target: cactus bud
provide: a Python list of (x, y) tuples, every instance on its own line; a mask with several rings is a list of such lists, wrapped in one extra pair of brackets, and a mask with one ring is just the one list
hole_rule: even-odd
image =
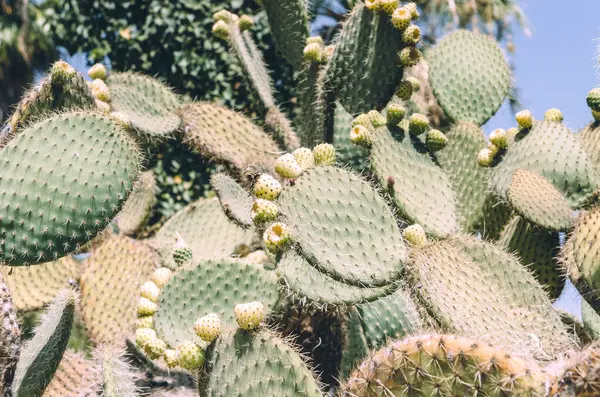
[(403, 105), (395, 104), (389, 104), (386, 109), (386, 121), (387, 125), (392, 126), (397, 126), (402, 120), (405, 116), (406, 110)]
[(154, 328), (154, 320), (153, 316), (149, 315), (150, 316), (146, 316), (138, 317), (136, 320), (136, 329), (141, 328), (148, 328), (150, 329)]
[(398, 97), (404, 101), (406, 101), (410, 100), (414, 90), (413, 84), (410, 81), (406, 80), (401, 82), (395, 93)]
[(403, 31), (409, 26), (412, 19), (411, 13), (409, 9), (405, 7), (401, 7), (395, 9), (392, 14), (391, 21), (394, 27), (399, 30)]
[(307, 148), (300, 148), (295, 150), (292, 154), (300, 167), (304, 170), (309, 169), (314, 167), (314, 158), (313, 154), (311, 150)]
[(203, 366), (205, 359), (204, 351), (196, 344), (193, 342), (189, 341), (178, 345), (176, 349), (178, 357), (179, 366), (185, 369), (190, 370), (195, 370)]
[(410, 116), (409, 121), (409, 132), (416, 136), (420, 135), (429, 130), (430, 126), (428, 118), (421, 114), (415, 113)]
[(99, 63), (98, 63), (94, 65), (87, 71), (88, 75), (91, 79), (96, 80), (94, 79), (106, 80), (107, 76), (107, 70), (105, 66)]
[(327, 143), (323, 143), (318, 145), (313, 148), (313, 154), (315, 161), (315, 165), (326, 166), (330, 166), (335, 163), (336, 159), (335, 149), (333, 145)]
[(59, 60), (52, 65), (50, 72), (51, 77), (53, 81), (67, 81), (77, 74), (75, 68), (65, 61)]
[(419, 80), (416, 77), (410, 76), (406, 78), (406, 82), (407, 81), (411, 83), (413, 92), (419, 92), (421, 88), (421, 84)]
[(417, 65), (421, 58), (421, 52), (417, 48), (413, 47), (406, 47), (400, 51), (399, 56), (401, 64), (405, 67), (411, 67)]
[(317, 43), (310, 43), (305, 46), (303, 51), (303, 55), (304, 59), (313, 62), (323, 62), (325, 57), (324, 48), (323, 44)]
[(227, 23), (231, 22), (234, 18), (234, 14), (226, 10), (221, 10), (213, 14), (213, 21), (216, 22), (222, 21), (226, 23)]
[(491, 143), (496, 147), (500, 149), (506, 149), (508, 146), (508, 136), (507, 132), (503, 129), (497, 129), (493, 131), (492, 132), (489, 137)]
[(254, 222), (257, 223), (269, 222), (275, 220), (278, 215), (278, 208), (276, 204), (271, 201), (264, 199), (258, 198), (252, 203), (251, 213), (251, 217)]
[(272, 252), (276, 252), (282, 249), (286, 246), (290, 239), (290, 233), (287, 225), (279, 222), (273, 224), (268, 228), (267, 228), (263, 234), (263, 240), (268, 250)]
[(440, 131), (436, 129), (430, 129), (427, 134), (426, 139), (426, 145), (430, 151), (438, 151), (444, 148), (448, 144), (448, 139), (445, 134)]
[(422, 226), (418, 224), (415, 224), (408, 227), (403, 230), (402, 234), (405, 240), (412, 246), (416, 248), (424, 246), (427, 242), (426, 234)]
[(417, 6), (414, 2), (411, 2), (404, 5), (404, 7), (408, 9), (410, 11), (412, 20), (415, 20), (419, 18), (420, 16)]
[(110, 102), (111, 100), (109, 89), (105, 82), (99, 79), (95, 79), (91, 84), (91, 88), (92, 94), (95, 98), (104, 102)]
[(586, 100), (587, 104), (592, 111), (600, 111), (600, 88), (593, 88), (588, 94)]
[(158, 305), (154, 302), (145, 297), (141, 297), (139, 300), (138, 304), (138, 308), (137, 310), (138, 316), (141, 316), (154, 315), (158, 308)]
[(406, 28), (402, 34), (402, 39), (405, 44), (410, 45), (414, 45), (418, 43), (420, 41), (421, 37), (421, 32), (419, 27), (415, 25), (411, 25)]
[(95, 98), (95, 103), (97, 108), (103, 113), (105, 114), (109, 114), (111, 111), (110, 105), (107, 103), (103, 101), (96, 99)]
[(136, 344), (139, 348), (143, 350), (145, 347), (150, 341), (158, 338), (156, 333), (153, 329), (145, 328), (138, 328), (135, 333), (135, 338)]
[(379, 0), (380, 2), (380, 6), (381, 10), (390, 15), (399, 7), (399, 0)]
[(239, 18), (238, 22), (238, 26), (241, 32), (242, 31), (248, 30), (252, 29), (252, 28), (254, 24), (254, 20), (250, 16), (246, 15), (243, 15)]
[(372, 11), (379, 11), (381, 8), (381, 0), (365, 0), (365, 4), (366, 8)]
[(277, 198), (281, 192), (282, 188), (281, 184), (273, 177), (267, 174), (261, 174), (257, 179), (254, 184), (253, 189), (253, 193), (256, 197), (261, 198), (268, 200), (273, 200)]
[(486, 148), (484, 149), (483, 149), (478, 153), (477, 158), (478, 164), (482, 167), (490, 167), (494, 159), (494, 154), (490, 149)]
[(558, 109), (554, 108), (551, 108), (546, 111), (544, 115), (544, 119), (545, 121), (556, 122), (562, 122), (563, 120), (563, 116), (562, 112)]
[(299, 164), (296, 161), (294, 157), (291, 153), (286, 153), (278, 158), (275, 163), (274, 166), (275, 171), (280, 175), (285, 178), (296, 178), (301, 175), (303, 171)]
[(183, 266), (188, 264), (193, 261), (193, 253), (191, 249), (187, 244), (183, 238), (177, 232), (176, 237), (176, 241), (173, 247), (173, 258), (175, 263), (179, 266)]
[(258, 328), (265, 318), (265, 310), (263, 304), (260, 302), (252, 302), (248, 303), (239, 304), (235, 305), (234, 312), (239, 327), (249, 331)]
[(158, 287), (155, 283), (151, 281), (147, 281), (142, 285), (140, 289), (140, 296), (148, 299), (153, 302), (157, 302), (160, 295), (160, 290)]
[(515, 115), (516, 122), (517, 120), (518, 126), (522, 129), (527, 129), (532, 127), (533, 123), (533, 117), (532, 113), (528, 110), (524, 110), (519, 112)]
[(179, 363), (179, 355), (177, 351), (172, 349), (166, 349), (163, 356), (165, 362), (169, 368), (173, 368), (177, 366)]
[(350, 135), (350, 141), (356, 145), (369, 147), (372, 143), (372, 138), (371, 133), (368, 128), (362, 125), (357, 125), (352, 128)]
[(157, 359), (161, 357), (164, 353), (167, 348), (167, 346), (165, 342), (157, 337), (148, 341), (144, 347), (144, 351), (148, 356), (149, 358), (153, 359)]
[(158, 287), (159, 288), (163, 288), (167, 283), (170, 279), (172, 275), (172, 271), (168, 268), (162, 267), (163, 268), (156, 269), (153, 273), (151, 277), (151, 279)]
[(218, 315), (214, 313), (211, 313), (198, 319), (194, 324), (194, 329), (197, 335), (203, 340), (210, 343), (216, 339), (221, 333), (221, 321)]
[(228, 24), (224, 21), (223, 20), (219, 20), (213, 25), (212, 30), (212, 34), (213, 32), (214, 36), (224, 40), (228, 40), (229, 36), (229, 28)]

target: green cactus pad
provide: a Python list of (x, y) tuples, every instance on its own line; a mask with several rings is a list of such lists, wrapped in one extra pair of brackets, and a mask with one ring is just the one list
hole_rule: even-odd
[(303, 55), (303, 50), (306, 44), (306, 40), (309, 34), (309, 25), (307, 3), (303, 0), (295, 0), (282, 2), (278, 0), (264, 0), (262, 3), (267, 15), (271, 32), (277, 46), (277, 48), (288, 62), (297, 67), (301, 64)]
[(11, 294), (9, 289), (3, 279), (2, 274), (0, 274), (0, 392), (3, 395), (10, 395), (10, 390), (18, 360), (21, 346), (19, 326), (17, 322), (17, 314), (11, 298)]
[(582, 298), (582, 317), (584, 325), (586, 331), (590, 333), (594, 339), (600, 339), (600, 315)]
[(600, 208), (594, 208), (593, 210), (581, 216), (568, 240), (563, 248), (563, 257), (567, 251), (572, 261), (572, 270), (567, 269), (569, 275), (575, 283), (582, 282), (586, 284), (595, 297), (600, 297), (597, 292), (600, 288), (600, 239), (597, 238), (600, 234)]
[(125, 340), (133, 333), (137, 314), (137, 309), (141, 285), (150, 279), (153, 271), (160, 266), (158, 255), (144, 241), (137, 241), (122, 235), (114, 235), (105, 239), (92, 249), (90, 258), (86, 261), (81, 278), (81, 314), (91, 340), (97, 345), (104, 343), (109, 343), (115, 346), (124, 346)]
[(415, 295), (431, 316), (438, 321), (444, 330), (477, 336), (513, 351), (526, 352), (541, 360), (552, 360), (565, 350), (574, 345), (544, 290), (531, 273), (514, 257), (494, 245), (466, 236), (455, 236), (432, 244), (412, 253), (409, 269), (412, 281), (410, 285), (418, 285)]
[(55, 261), (33, 266), (10, 267), (4, 266), (0, 266), (0, 270), (12, 294), (13, 301), (16, 309), (21, 312), (26, 312), (39, 310), (46, 306), (55, 298), (59, 291), (69, 286), (69, 281), (78, 282), (82, 267), (81, 263), (72, 259), (71, 257), (65, 257)]
[(0, 261), (12, 265), (22, 265), (55, 260), (76, 250), (100, 232), (118, 212), (127, 198), (138, 175), (141, 160), (136, 146), (110, 118), (94, 113), (73, 112), (58, 115), (24, 129), (0, 151), (0, 162), (2, 169), (0, 176), (1, 206), (5, 208), (0, 233), (2, 240), (0, 247)]
[[(378, 129), (371, 150), (371, 166), (381, 184), (388, 187), (393, 196), (394, 201), (403, 216), (412, 223), (418, 223), (430, 234), (441, 236), (457, 231), (458, 227), (455, 201), (451, 182), (447, 174), (432, 161), (426, 148), (418, 139), (413, 137), (399, 128), (392, 129), (396, 136), (392, 136), (390, 131), (384, 127)], [(390, 181), (394, 182), (391, 187)]]
[(369, 153), (367, 149), (353, 144), (350, 140), (350, 134), (353, 119), (352, 115), (345, 110), (339, 102), (336, 102), (334, 115), (333, 138), (333, 143), (336, 149), (336, 163), (346, 166), (357, 172), (361, 172), (368, 168), (368, 159)]
[(208, 362), (209, 370), (205, 388), (207, 397), (254, 397), (267, 396), (290, 397), (322, 397), (318, 383), (311, 371), (298, 353), (281, 338), (265, 330), (251, 333), (241, 330), (234, 332), (229, 332), (220, 338), (215, 345), (210, 347), (208, 351)]
[(572, 224), (574, 220), (573, 213), (566, 198), (545, 178), (534, 172), (524, 170), (520, 169), (516, 169), (513, 174), (512, 181), (507, 192), (507, 198), (512, 207), (526, 219), (539, 226), (552, 230), (564, 230), (569, 228)]
[(306, 298), (310, 301), (318, 304), (331, 305), (350, 305), (375, 300), (392, 292), (396, 288), (394, 285), (373, 288), (356, 286), (335, 280), (311, 265), (308, 261), (294, 251), (288, 251), (278, 263), (277, 274), (281, 277), (284, 284), (291, 292), (301, 298)]
[(76, 295), (74, 291), (70, 289), (61, 291), (42, 317), (40, 323), (36, 328), (34, 337), (26, 343), (21, 351), (12, 388), (14, 397), (27, 397), (41, 395), (46, 387), (50, 382), (62, 358), (69, 339), (74, 318)]
[(242, 227), (251, 227), (253, 223), (251, 216), (251, 211), (253, 199), (248, 192), (231, 177), (224, 173), (216, 173), (211, 176), (211, 184), (217, 195), (222, 208), (226, 215), (233, 221)]
[(529, 132), (518, 135), (516, 140), (511, 145), (499, 165), (494, 168), (491, 174), (491, 183), (496, 193), (505, 199), (513, 176), (514, 171), (519, 168), (537, 173), (549, 180), (554, 186), (566, 196), (572, 208), (577, 208), (587, 203), (598, 186), (598, 182), (592, 163), (583, 148), (579, 140), (561, 123), (551, 122), (537, 122)]
[(325, 272), (335, 279), (359, 286), (376, 286), (387, 285), (398, 276), (406, 256), (406, 249), (398, 227), (391, 211), (385, 202), (371, 186), (350, 172), (333, 167), (317, 167), (306, 171), (296, 180), (294, 185), (284, 190), (278, 199), (282, 221), (290, 227), (293, 241), (298, 245), (300, 252), (312, 265)]
[(546, 290), (552, 300), (557, 299), (561, 293), (565, 283), (565, 279), (559, 268), (557, 261), (557, 256), (560, 245), (558, 232), (554, 232), (542, 229), (528, 222), (517, 215), (509, 222), (502, 232), (498, 244), (507, 251), (515, 253), (520, 258), (520, 262), (532, 270), (534, 276)]
[(259, 170), (269, 170), (279, 154), (279, 149), (273, 139), (247, 118), (233, 111), (217, 105), (208, 103), (196, 103), (184, 108), (181, 113), (185, 124), (184, 142), (208, 159), (230, 166), (239, 171), (243, 171), (247, 167), (253, 166)]
[(369, 350), (362, 326), (362, 321), (359, 313), (356, 307), (350, 307), (348, 315), (345, 324), (345, 330), (343, 344), (342, 359), (340, 365), (340, 378), (346, 378), (355, 368), (358, 363), (368, 356)]
[(295, 126), (302, 144), (307, 147), (312, 147), (324, 138), (318, 134), (321, 132), (316, 127), (318, 124), (317, 117), (315, 117), (314, 110), (316, 105), (318, 92), (317, 87), (317, 79), (319, 78), (320, 64), (309, 61), (305, 61), (301, 69), (297, 75), (297, 93), (298, 103), (300, 110), (295, 119)]
[(186, 207), (169, 219), (151, 240), (152, 244), (158, 249), (164, 266), (174, 269), (177, 267), (172, 258), (172, 252), (177, 233), (182, 237), (192, 250), (194, 259), (199, 260), (220, 258), (232, 255), (240, 246), (250, 246), (254, 235), (253, 229), (244, 229), (230, 221), (222, 210), (217, 198), (208, 199), (202, 198)]
[(448, 174), (455, 193), (459, 224), (464, 231), (474, 231), (481, 225), (484, 205), (489, 195), (489, 170), (478, 165), (477, 160), (477, 155), (487, 144), (482, 130), (474, 124), (468, 123), (457, 123), (446, 135), (449, 141), (445, 148), (435, 153), (435, 157), (443, 170)]
[(91, 360), (85, 358), (82, 354), (67, 350), (64, 354), (62, 360), (44, 394), (44, 397), (89, 397), (96, 396), (100, 390), (100, 372), (97, 367), (97, 364)]
[(122, 210), (115, 219), (115, 223), (120, 233), (129, 235), (133, 235), (141, 231), (149, 219), (156, 201), (156, 182), (152, 171), (147, 171), (142, 173), (127, 201), (125, 203)]
[(135, 131), (139, 132), (142, 139), (150, 141), (168, 138), (177, 131), (181, 125), (181, 119), (176, 113), (181, 104), (176, 94), (168, 87), (156, 79), (136, 73), (112, 73), (107, 81), (111, 98), (111, 107), (113, 111), (121, 113), (128, 119)]
[(403, 49), (402, 33), (392, 26), (389, 15), (368, 10), (362, 2), (358, 2), (344, 23), (335, 47), (328, 72), (328, 79), (334, 89), (336, 96), (345, 109), (352, 114), (364, 113), (375, 108), (379, 109), (385, 106), (392, 97), (402, 77), (403, 70), (398, 63), (398, 52)]
[(509, 67), (497, 43), (489, 36), (464, 30), (460, 30), (450, 34), (440, 41), (427, 55), (429, 63), (429, 80), (436, 98), (448, 116), (454, 121), (471, 122), (477, 125), (482, 125), (498, 110), (506, 98), (511, 85), (511, 75)]
[(159, 337), (171, 346), (175, 346), (185, 341), (197, 339), (193, 327), (194, 322), (199, 318), (210, 313), (218, 313), (225, 329), (237, 327), (233, 309), (236, 304), (257, 301), (262, 302), (268, 312), (278, 302), (279, 296), (277, 278), (274, 272), (265, 269), (260, 265), (253, 265), (226, 259), (217, 261), (210, 261), (198, 262), (196, 266), (179, 270), (163, 288), (158, 304), (159, 308), (155, 315), (155, 328)]
[(585, 127), (578, 135), (579, 140), (583, 149), (584, 149), (588, 156), (590, 160), (593, 164), (598, 173), (600, 170), (600, 122), (594, 122)]

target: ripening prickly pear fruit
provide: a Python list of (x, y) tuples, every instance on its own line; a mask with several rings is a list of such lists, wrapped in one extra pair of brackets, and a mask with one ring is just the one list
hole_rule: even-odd
[(478, 164), (482, 167), (487, 167), (491, 166), (495, 156), (491, 149), (486, 148), (481, 150), (478, 154), (477, 158)]
[(351, 129), (350, 136), (350, 140), (353, 144), (361, 146), (369, 147), (372, 143), (372, 136), (370, 130), (366, 127), (362, 125), (356, 125)]
[(490, 142), (496, 147), (500, 149), (506, 149), (508, 146), (508, 135), (506, 130), (500, 128), (493, 131), (492, 132), (489, 137)]
[(97, 63), (88, 69), (88, 76), (93, 80), (98, 79), (102, 80), (106, 80), (108, 73), (106, 68), (103, 64)]
[(263, 240), (268, 250), (272, 252), (276, 252), (280, 250), (286, 246), (290, 239), (290, 234), (288, 226), (282, 223), (278, 222), (273, 224), (268, 228), (267, 228), (263, 234)]
[(140, 316), (154, 315), (158, 308), (158, 305), (154, 302), (144, 297), (142, 297), (139, 299), (137, 311), (139, 317)]
[(428, 118), (424, 115), (417, 113), (415, 113), (410, 116), (409, 121), (409, 132), (416, 136), (420, 135), (423, 133), (429, 131), (430, 125)]
[(308, 43), (303, 50), (303, 55), (304, 59), (313, 62), (323, 62), (325, 54), (324, 53), (324, 48), (323, 44), (317, 43)]
[(110, 105), (107, 103), (103, 101), (96, 99), (95, 100), (95, 104), (98, 109), (99, 110), (103, 113), (105, 114), (109, 114), (111, 111)]
[(381, 0), (365, 0), (365, 4), (366, 8), (372, 11), (379, 11), (381, 8)]
[(414, 2), (411, 2), (406, 4), (403, 6), (409, 10), (411, 14), (412, 20), (415, 20), (419, 18), (420, 16), (417, 6)]
[(420, 61), (421, 57), (421, 52), (417, 48), (413, 47), (406, 47), (400, 51), (399, 56), (401, 64), (405, 67), (411, 67), (416, 65)]
[(532, 127), (533, 123), (533, 116), (530, 110), (524, 110), (519, 112), (515, 115), (516, 122), (517, 120), (518, 126), (522, 129), (527, 129)]
[(228, 24), (224, 21), (223, 20), (219, 20), (213, 25), (212, 29), (212, 33), (213, 33), (215, 37), (225, 40), (228, 40), (229, 36), (229, 28)]
[(600, 86), (599, 88), (595, 88), (590, 91), (587, 96), (586, 100), (587, 104), (591, 110), (596, 111), (600, 111)]
[(382, 11), (386, 13), (391, 15), (399, 6), (399, 0), (380, 0), (380, 7)]
[(336, 155), (334, 146), (328, 143), (323, 143), (318, 145), (313, 148), (313, 155), (315, 160), (315, 164), (321, 166), (330, 166), (335, 164), (336, 159)]
[(266, 174), (261, 174), (257, 179), (254, 184), (253, 189), (253, 193), (256, 197), (261, 198), (268, 200), (274, 200), (278, 197), (282, 190), (282, 186), (275, 178), (270, 175)]
[(144, 347), (144, 351), (150, 359), (157, 359), (161, 357), (164, 353), (167, 348), (167, 346), (165, 342), (157, 337), (148, 341)]
[(176, 350), (179, 357), (179, 366), (185, 369), (190, 370), (194, 370), (199, 368), (203, 365), (205, 361), (205, 357), (204, 352), (201, 347), (193, 342), (189, 341), (181, 344), (176, 347)]
[(165, 362), (169, 368), (173, 368), (179, 365), (179, 355), (177, 351), (173, 349), (166, 349), (163, 355)]
[(136, 344), (139, 348), (143, 350), (145, 347), (150, 341), (158, 338), (156, 333), (153, 329), (145, 328), (138, 328), (135, 333), (135, 338)]
[(260, 302), (256, 301), (254, 302), (239, 304), (235, 305), (234, 312), (237, 322), (240, 328), (247, 330), (252, 330), (258, 328), (265, 318), (265, 310), (263, 304)]
[(147, 281), (141, 286), (140, 291), (140, 295), (143, 297), (148, 299), (153, 302), (157, 302), (160, 295), (160, 290), (156, 284), (152, 281)]
[(252, 205), (251, 212), (251, 216), (252, 220), (256, 223), (260, 223), (269, 222), (275, 220), (279, 213), (277, 205), (271, 201), (265, 199), (257, 198)]
[(285, 178), (297, 178), (302, 174), (303, 170), (296, 161), (294, 157), (291, 153), (286, 153), (278, 158), (275, 163), (274, 166), (275, 171), (280, 175)]
[(304, 170), (309, 169), (314, 167), (314, 157), (311, 149), (305, 148), (300, 148), (295, 150), (292, 154), (300, 167)]
[(412, 246), (416, 248), (424, 246), (427, 242), (426, 234), (422, 226), (418, 224), (415, 224), (408, 227), (403, 230), (402, 234), (405, 240)]
[(254, 24), (254, 20), (250, 16), (246, 15), (243, 15), (239, 18), (238, 22), (238, 26), (241, 32), (242, 31), (248, 30), (252, 29), (252, 28)]
[(215, 22), (222, 21), (226, 23), (228, 23), (234, 20), (235, 15), (232, 13), (226, 10), (221, 10), (213, 14), (213, 21)]
[(430, 129), (427, 134), (426, 139), (426, 145), (430, 151), (438, 151), (444, 148), (448, 143), (448, 139), (445, 134), (440, 131), (436, 129)]
[(211, 313), (198, 319), (194, 324), (194, 330), (199, 337), (203, 340), (210, 343), (216, 339), (221, 333), (221, 321), (219, 316), (215, 313)]
[(404, 30), (411, 24), (412, 18), (410, 10), (404, 6), (404, 7), (397, 8), (393, 11), (391, 21), (394, 27), (399, 30)]
[(317, 43), (323, 45), (324, 45), (324, 41), (322, 37), (320, 36), (312, 36), (308, 38), (307, 37), (306, 44)]
[(147, 316), (142, 316), (137, 318), (136, 321), (136, 329), (140, 328), (144, 328), (153, 329), (154, 327), (154, 318), (151, 314)]
[(562, 112), (558, 109), (554, 108), (551, 108), (546, 111), (544, 115), (544, 119), (545, 121), (558, 122), (562, 122), (563, 120), (563, 116)]
[(389, 104), (386, 109), (386, 124), (390, 126), (397, 126), (404, 118), (406, 113), (406, 109), (402, 105), (396, 104)]
[(413, 85), (410, 81), (406, 80), (401, 82), (395, 93), (398, 97), (404, 101), (406, 101), (410, 100), (414, 90)]
[(179, 266), (183, 266), (188, 264), (193, 261), (193, 253), (191, 249), (182, 237), (177, 232), (176, 237), (176, 241), (173, 247), (173, 258), (175, 263)]
[(90, 84), (92, 95), (97, 99), (106, 102), (110, 102), (111, 100), (109, 89), (105, 82), (100, 79), (96, 79)]
[(153, 273), (151, 277), (151, 281), (153, 281), (158, 287), (159, 288), (163, 288), (165, 284), (169, 281), (172, 275), (172, 271), (168, 268), (162, 267), (163, 268), (156, 269)]
[(402, 34), (402, 39), (405, 44), (410, 45), (415, 45), (420, 41), (421, 37), (421, 32), (419, 27), (415, 25), (411, 25), (406, 28)]

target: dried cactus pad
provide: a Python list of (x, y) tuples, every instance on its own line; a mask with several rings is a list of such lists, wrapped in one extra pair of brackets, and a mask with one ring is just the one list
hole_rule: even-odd
[(143, 135), (145, 139), (150, 140), (163, 139), (168, 137), (180, 128), (181, 119), (176, 113), (181, 104), (178, 98), (169, 88), (159, 81), (153, 78), (133, 73), (112, 73), (107, 81), (110, 93), (112, 110), (123, 114), (129, 121), (134, 129)]
[(350, 172), (334, 167), (317, 167), (306, 171), (296, 180), (294, 185), (284, 190), (279, 197), (280, 212), (283, 216), (283, 221), (291, 228), (292, 238), (298, 245), (300, 252), (310, 263), (334, 278), (352, 284), (362, 286), (379, 286), (388, 284), (399, 275), (406, 256), (406, 249), (399, 229), (391, 211), (385, 202), (371, 186)]
[(440, 41), (427, 55), (430, 67), (429, 80), (436, 98), (448, 116), (455, 121), (471, 122), (480, 125), (484, 124), (501, 106), (509, 92), (511, 81), (510, 69), (497, 43), (487, 35), (460, 30), (450, 34)]
[(276, 335), (264, 330), (254, 333), (250, 333), (240, 330), (223, 335), (214, 346), (208, 350), (208, 361), (210, 370), (206, 384), (205, 393), (206, 397), (264, 397), (268, 396), (287, 397), (322, 397), (318, 383), (302, 357), (289, 345)]
[(100, 388), (100, 372), (98, 368), (98, 364), (91, 360), (85, 358), (82, 354), (71, 351), (66, 351), (55, 374), (44, 393), (43, 397), (90, 397), (97, 396)]
[(159, 308), (155, 315), (155, 326), (158, 336), (172, 346), (176, 346), (185, 341), (197, 339), (193, 327), (194, 323), (197, 319), (210, 313), (218, 313), (225, 328), (236, 328), (236, 322), (233, 309), (236, 304), (257, 301), (262, 302), (268, 312), (278, 302), (279, 296), (277, 278), (274, 272), (265, 269), (260, 265), (249, 264), (227, 259), (222, 260), (198, 262), (196, 266), (179, 270), (163, 288), (158, 304)]
[(22, 265), (55, 260), (72, 252), (98, 234), (118, 212), (127, 198), (138, 176), (141, 161), (136, 144), (108, 117), (93, 113), (73, 112), (58, 115), (26, 128), (0, 151), (0, 205), (3, 209), (0, 231), (2, 238), (0, 246), (0, 261), (12, 265)]

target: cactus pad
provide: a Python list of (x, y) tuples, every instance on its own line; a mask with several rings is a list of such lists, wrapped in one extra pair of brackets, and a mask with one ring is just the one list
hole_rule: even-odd
[(563, 251), (568, 251), (572, 260), (574, 269), (568, 272), (573, 279), (573, 272), (578, 273), (575, 281), (583, 281), (593, 291), (598, 291), (600, 288), (600, 239), (597, 238), (600, 233), (600, 208), (596, 208), (581, 216), (576, 225), (571, 235), (565, 244)]
[(583, 129), (578, 136), (581, 145), (588, 155), (598, 173), (600, 170), (600, 122), (595, 122), (590, 124)]
[(590, 333), (594, 339), (600, 339), (600, 316), (586, 301), (582, 299), (582, 305), (581, 309), (582, 313), (582, 318), (584, 325), (586, 331)]
[(2, 274), (0, 274), (0, 392), (3, 395), (10, 395), (10, 389), (14, 375), (15, 369), (18, 363), (19, 354), (21, 346), (19, 326), (17, 322), (17, 314), (12, 302), (10, 291), (3, 279)]
[(137, 233), (143, 228), (150, 217), (153, 208), (156, 201), (156, 182), (152, 171), (147, 171), (142, 173), (127, 201), (125, 203), (122, 210), (117, 216), (115, 221), (120, 233), (131, 235)]
[(112, 73), (107, 81), (110, 92), (112, 110), (122, 114), (128, 119), (135, 131), (139, 132), (144, 139), (150, 141), (168, 137), (178, 130), (181, 124), (181, 119), (175, 112), (182, 105), (176, 95), (166, 86), (154, 78), (134, 73)]
[(303, 51), (309, 32), (309, 26), (307, 5), (305, 1), (301, 0), (295, 0), (282, 2), (278, 0), (265, 0), (263, 3), (269, 22), (270, 29), (278, 49), (282, 54), (286, 60), (296, 67), (298, 67), (302, 61)]
[(406, 251), (400, 231), (387, 204), (370, 185), (348, 171), (332, 167), (318, 167), (305, 171), (295, 184), (282, 192), (278, 200), (283, 220), (290, 228), (293, 240), (297, 243), (301, 253), (314, 266), (327, 273), (332, 277), (355, 285), (374, 286), (389, 284), (401, 271)]
[(232, 178), (224, 173), (216, 173), (211, 176), (211, 184), (217, 195), (222, 208), (226, 215), (234, 222), (243, 227), (249, 227), (253, 225), (251, 214), (251, 209), (253, 200), (249, 193)]
[(404, 217), (410, 222), (420, 224), (428, 233), (441, 236), (457, 231), (458, 227), (456, 211), (456, 205), (450, 179), (430, 158), (426, 148), (418, 140), (399, 128), (391, 129), (397, 136), (393, 136), (385, 127), (378, 130), (371, 149), (371, 165), (380, 183), (391, 191), (395, 203)]
[(209, 363), (209, 371), (205, 389), (207, 397), (254, 397), (267, 396), (290, 397), (322, 397), (319, 385), (311, 371), (298, 353), (284, 341), (274, 334), (263, 330), (254, 333), (238, 330), (222, 336), (208, 351)]
[(350, 133), (352, 126), (353, 117), (337, 101), (334, 112), (333, 141), (336, 151), (336, 160), (338, 164), (349, 167), (358, 172), (362, 171), (368, 168), (368, 150), (354, 144), (350, 141)]
[(91, 360), (87, 359), (81, 354), (67, 350), (64, 354), (62, 360), (44, 394), (44, 397), (92, 397), (98, 394), (100, 385), (99, 372), (96, 364)]
[(429, 63), (429, 80), (436, 98), (447, 115), (455, 121), (471, 122), (477, 125), (482, 125), (498, 110), (504, 101), (509, 91), (511, 83), (511, 76), (509, 67), (499, 47), (493, 39), (487, 35), (460, 30), (450, 34), (440, 41), (427, 55)]
[(117, 213), (128, 196), (138, 175), (140, 159), (136, 146), (110, 118), (101, 115), (76, 112), (58, 115), (28, 127), (18, 134), (0, 153), (0, 162), (2, 169), (0, 176), (1, 205), (3, 209), (1, 228), (0, 261), (12, 265), (22, 265), (55, 260), (76, 250), (102, 230)]
[(190, 340), (197, 340), (193, 326), (195, 321), (199, 318), (210, 313), (215, 313), (219, 315), (225, 329), (237, 327), (233, 309), (236, 304), (257, 301), (261, 301), (267, 311), (273, 308), (279, 298), (277, 278), (274, 272), (266, 270), (260, 265), (252, 265), (226, 259), (218, 261), (204, 261), (191, 268), (183, 268), (173, 275), (169, 282), (164, 286), (158, 302), (159, 308), (155, 315), (155, 328), (159, 337), (172, 346), (176, 346), (180, 343)]
[(217, 105), (208, 103), (195, 103), (184, 108), (181, 113), (183, 118), (185, 127), (184, 142), (207, 158), (227, 165), (241, 171), (250, 166), (255, 166), (258, 170), (269, 169), (279, 153), (279, 149), (273, 139), (247, 118), (233, 111)]
[(231, 222), (221, 209), (218, 199), (208, 199), (202, 198), (186, 207), (173, 216), (158, 232), (152, 239), (152, 244), (158, 248), (164, 266), (176, 269), (172, 256), (173, 244), (175, 243), (177, 232), (192, 249), (194, 260), (199, 260), (221, 258), (231, 255), (241, 246), (250, 246), (254, 235), (253, 229), (244, 229)]
[(104, 240), (92, 250), (90, 258), (86, 261), (81, 278), (81, 313), (90, 338), (95, 344), (110, 343), (116, 346), (124, 345), (126, 337), (133, 333), (137, 312), (140, 286), (149, 279), (153, 271), (159, 267), (158, 255), (143, 241), (137, 241), (123, 235), (114, 235)]

